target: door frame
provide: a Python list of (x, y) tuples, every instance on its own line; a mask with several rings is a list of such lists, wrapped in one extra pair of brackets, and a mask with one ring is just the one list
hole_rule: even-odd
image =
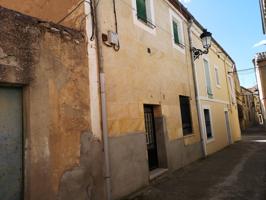
[(159, 163), (158, 150), (157, 139), (157, 135), (155, 125), (155, 120), (154, 109), (154, 105), (144, 104), (144, 118), (145, 128), (146, 138), (147, 138), (148, 134), (146, 130), (146, 126), (145, 109), (151, 109), (152, 119), (153, 138), (153, 143), (155, 147), (154, 149), (155, 153), (156, 161), (155, 159), (156, 164), (155, 165), (157, 166), (150, 166), (149, 147), (148, 149), (148, 146), (147, 139), (146, 139), (146, 143), (148, 156), (148, 161), (149, 171), (151, 171), (155, 169), (159, 168)]
[(5, 88), (9, 89), (13, 88), (18, 89), (20, 90), (20, 94), (21, 112), (21, 139), (22, 145), (21, 154), (22, 158), (21, 169), (22, 182), (21, 180), (21, 200), (28, 199), (26, 196), (27, 192), (26, 191), (26, 176), (27, 178), (26, 165), (27, 161), (26, 156), (26, 126), (27, 128), (26, 119), (26, 114), (25, 109), (26, 107), (25, 102), (26, 97), (25, 93), (25, 89), (23, 85), (17, 84), (12, 84), (0, 83), (0, 88)]

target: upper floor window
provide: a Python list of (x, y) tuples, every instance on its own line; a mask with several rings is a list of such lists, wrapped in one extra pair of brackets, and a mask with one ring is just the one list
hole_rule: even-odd
[(219, 70), (218, 66), (215, 66), (214, 69), (215, 73), (216, 85), (219, 89), (221, 86), (219, 74)]
[(134, 23), (148, 32), (155, 34), (155, 28), (156, 28), (155, 24), (154, 11), (154, 7), (153, 0), (132, 0), (133, 10), (133, 15)]
[(212, 88), (211, 85), (211, 81), (210, 70), (208, 61), (205, 59), (203, 59), (205, 72), (205, 77), (206, 83), (207, 93), (209, 98), (213, 98)]
[(175, 12), (170, 9), (170, 19), (172, 34), (172, 38), (173, 46), (182, 52), (185, 53), (184, 45), (184, 41), (183, 26), (181, 17), (178, 16)]

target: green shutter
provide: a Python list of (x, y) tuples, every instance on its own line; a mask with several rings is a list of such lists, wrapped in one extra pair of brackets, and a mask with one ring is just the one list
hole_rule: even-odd
[(178, 30), (178, 26), (177, 22), (173, 21), (173, 27), (174, 41), (176, 44), (180, 44), (179, 35)]
[(147, 17), (146, 6), (146, 0), (136, 0), (137, 8), (137, 17), (142, 20), (147, 21)]

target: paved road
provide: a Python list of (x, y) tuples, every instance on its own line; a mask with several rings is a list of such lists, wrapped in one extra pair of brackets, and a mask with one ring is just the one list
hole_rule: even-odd
[(249, 131), (247, 135), (243, 135), (243, 141), (237, 143), (213, 155), (206, 159), (197, 162), (176, 172), (170, 177), (162, 179), (159, 183), (155, 184), (146, 190), (141, 196), (134, 198), (134, 200), (266, 200), (266, 133), (263, 133), (259, 128), (254, 128)]

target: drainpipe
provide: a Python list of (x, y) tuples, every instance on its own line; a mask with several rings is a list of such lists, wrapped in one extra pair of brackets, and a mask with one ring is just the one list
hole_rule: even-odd
[(203, 121), (201, 113), (201, 109), (199, 95), (198, 86), (197, 88), (196, 73), (195, 64), (192, 51), (191, 52), (192, 45), (193, 47), (192, 38), (192, 33), (191, 29), (193, 24), (193, 19), (191, 19), (190, 21), (189, 19), (189, 24), (188, 28), (190, 49), (191, 57), (191, 61), (193, 74), (194, 90), (195, 90), (196, 104), (198, 115), (198, 121), (200, 128), (201, 142), (203, 151), (203, 155), (206, 159), (207, 155), (206, 143), (205, 138), (203, 130)]
[(105, 177), (106, 196), (106, 200), (110, 200), (112, 199), (111, 190), (111, 176), (110, 163), (109, 142), (109, 137), (107, 119), (106, 98), (105, 78), (104, 67), (104, 62), (102, 48), (101, 42), (100, 37), (101, 39), (101, 34), (99, 30), (100, 18), (97, 8), (95, 5), (95, 1), (94, 0), (95, 16), (95, 30), (96, 34), (97, 52), (98, 63), (99, 67), (100, 81), (100, 93), (101, 97), (100, 101), (101, 105), (102, 127), (103, 143), (104, 150), (105, 168)]

